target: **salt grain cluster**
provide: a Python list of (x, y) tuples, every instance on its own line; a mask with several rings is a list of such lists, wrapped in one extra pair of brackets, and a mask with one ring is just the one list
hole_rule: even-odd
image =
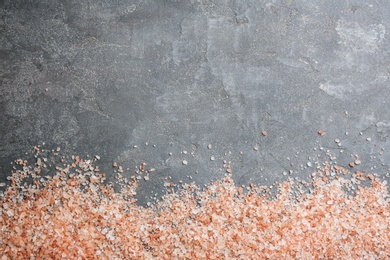
[[(185, 185), (180, 192), (166, 195), (162, 201), (149, 208), (137, 206), (133, 197), (137, 183), (123, 185), (120, 192), (116, 192), (109, 186), (103, 184), (105, 175), (94, 172), (91, 161), (83, 161), (77, 156), (73, 164), (63, 168), (57, 167), (58, 174), (53, 177), (41, 178), (38, 167), (29, 167), (22, 161), (22, 169), (12, 174), (12, 183), (5, 192), (0, 204), (0, 254), (3, 259), (89, 259), (93, 258), (110, 259), (276, 259), (363, 259), (367, 258), (380, 259), (390, 258), (390, 209), (386, 183), (370, 177), (371, 187), (359, 186), (354, 196), (345, 193), (348, 180), (341, 178), (331, 180), (321, 177), (314, 178), (311, 192), (294, 193), (294, 183), (290, 181), (279, 184), (279, 194), (273, 200), (264, 189), (252, 185), (249, 193), (244, 193), (242, 187), (236, 187), (230, 177), (214, 182), (202, 190), (193, 184)], [(23, 185), (26, 177), (33, 177), (33, 185)]]

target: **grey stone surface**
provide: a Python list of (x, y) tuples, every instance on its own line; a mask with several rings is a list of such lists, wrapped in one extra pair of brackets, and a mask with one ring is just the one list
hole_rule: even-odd
[[(327, 149), (336, 157), (336, 162), (346, 167), (356, 153), (363, 159), (359, 169), (376, 172), (384, 176), (388, 173), (390, 121), (389, 59), (390, 1), (253, 1), (174, 0), (114, 1), (95, 0), (69, 1), (41, 1), (2, 0), (0, 4), (0, 168), (2, 181), (10, 173), (12, 160), (26, 157), (35, 145), (51, 148), (60, 147), (66, 154), (101, 155), (99, 165), (110, 177), (112, 161), (131, 169), (144, 162), (157, 171), (151, 173), (149, 181), (141, 181), (138, 197), (142, 204), (156, 193), (161, 194), (164, 177), (171, 176), (174, 182), (194, 180), (201, 185), (224, 175), (223, 160), (231, 161), (234, 178), (239, 186), (252, 182), (269, 185), (287, 178), (282, 172), (295, 171), (292, 176), (304, 178), (315, 169), (315, 162), (325, 162)], [(328, 135), (321, 137), (316, 133), (321, 129)], [(378, 154), (384, 148), (383, 156)]]

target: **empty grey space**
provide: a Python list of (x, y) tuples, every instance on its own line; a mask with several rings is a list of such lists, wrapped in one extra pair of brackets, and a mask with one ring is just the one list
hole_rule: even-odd
[[(359, 154), (362, 163), (353, 168), (381, 174), (385, 179), (389, 172), (390, 96), (389, 82), (390, 72), (390, 1), (274, 1), (152, 0), (126, 1), (122, 0), (38, 1), (2, 0), (0, 6), (0, 182), (4, 181), (13, 168), (10, 162), (16, 159), (32, 159), (33, 147), (39, 145), (46, 150), (60, 147), (64, 155), (101, 156), (97, 164), (111, 178), (113, 174), (112, 162), (116, 162), (125, 168), (124, 177), (133, 176), (135, 167), (143, 163), (154, 169), (148, 181), (141, 180), (137, 197), (141, 204), (162, 193), (164, 178), (170, 177), (173, 183), (194, 181), (201, 185), (223, 177), (227, 173), (222, 161), (231, 162), (232, 175), (237, 185), (259, 184), (272, 185), (274, 181), (283, 181), (289, 177), (306, 179), (315, 170), (316, 164), (328, 160), (327, 151), (335, 157), (333, 163), (346, 167)], [(326, 131), (326, 136), (317, 135), (319, 130)]]

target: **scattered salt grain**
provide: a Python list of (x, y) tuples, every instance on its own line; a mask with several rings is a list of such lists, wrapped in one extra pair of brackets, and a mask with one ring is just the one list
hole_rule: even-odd
[(359, 159), (357, 159), (353, 162), (357, 165), (361, 164), (361, 160)]

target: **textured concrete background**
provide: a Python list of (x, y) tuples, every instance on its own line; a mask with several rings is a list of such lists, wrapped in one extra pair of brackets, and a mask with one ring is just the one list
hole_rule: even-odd
[[(286, 173), (293, 169), (292, 177), (304, 178), (314, 170), (315, 162), (324, 162), (327, 149), (335, 156), (338, 164), (345, 167), (357, 153), (363, 162), (358, 168), (386, 175), (389, 167), (390, 99), (389, 81), (390, 71), (389, 55), (390, 1), (276, 1), (150, 0), (128, 1), (121, 0), (39, 1), (2, 0), (0, 4), (0, 169), (2, 182), (10, 172), (12, 159), (31, 157), (31, 150), (36, 145), (51, 148), (60, 147), (65, 154), (100, 155), (98, 165), (110, 175), (114, 161), (132, 170), (124, 175), (131, 175), (135, 166), (145, 162), (157, 171), (150, 174), (150, 180), (141, 182), (138, 197), (143, 204), (151, 194), (161, 193), (164, 177), (171, 176), (174, 182), (194, 180), (202, 184), (224, 175), (223, 160), (231, 161), (234, 178), (240, 186), (252, 182), (268, 185), (287, 178)], [(328, 135), (321, 137), (316, 133), (321, 129)], [(383, 155), (378, 154), (383, 147)]]

